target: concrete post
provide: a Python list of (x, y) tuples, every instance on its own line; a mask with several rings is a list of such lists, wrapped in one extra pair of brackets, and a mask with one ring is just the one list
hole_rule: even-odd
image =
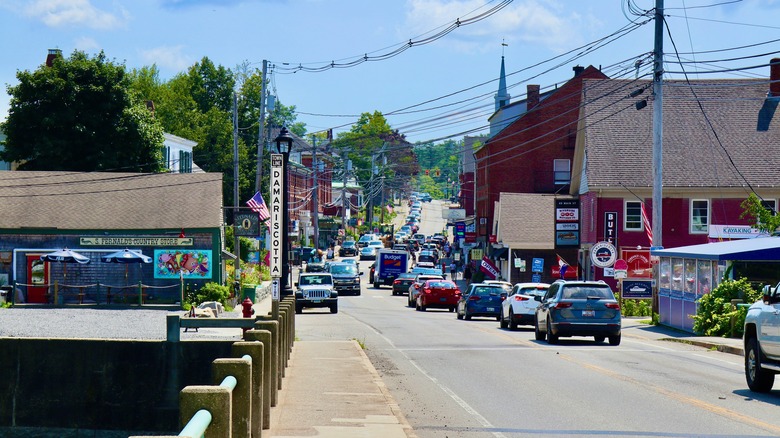
[(263, 428), (266, 429), (270, 428), (270, 419), (271, 407), (275, 405), (274, 399), (275, 387), (273, 383), (275, 374), (274, 361), (273, 356), (274, 352), (271, 332), (266, 330), (259, 330), (253, 329), (247, 331), (244, 335), (246, 340), (263, 344), (263, 361), (265, 365), (262, 375), (262, 402)]
[(237, 359), (219, 358), (212, 361), (212, 381), (215, 385), (219, 385), (227, 376), (233, 376), (237, 379), (237, 384), (232, 393), (232, 409), (231, 426), (232, 438), (251, 438), (251, 413), (253, 408), (252, 401), (252, 367), (251, 362), (243, 359)]
[(287, 332), (285, 324), (286, 318), (283, 308), (280, 308), (280, 312), (278, 321), (279, 327), (279, 336), (278, 340), (279, 344), (279, 374), (278, 389), (282, 390), (282, 381), (286, 374), (287, 360), (287, 350), (286, 346), (287, 338)]
[[(270, 371), (271, 379), (271, 406), (276, 406), (278, 397), (278, 383), (281, 373), (280, 366), (279, 325), (278, 321), (269, 321), (259, 320), (255, 322), (255, 330), (266, 330), (271, 332), (270, 351), (270, 363), (268, 367)], [(247, 337), (245, 333), (245, 339), (256, 339)], [(250, 330), (246, 332), (248, 334), (254, 330)]]
[(180, 403), (180, 425), (182, 429), (198, 410), (205, 409), (211, 413), (212, 417), (212, 421), (207, 430), (207, 437), (225, 437), (229, 438), (231, 435), (231, 390), (218, 386), (186, 386), (180, 393), (179, 401)]
[(168, 313), (166, 316), (166, 331), (167, 335), (166, 337), (168, 342), (180, 342), (180, 316), (175, 313)]
[(251, 342), (240, 341), (232, 344), (232, 354), (237, 357), (241, 357), (246, 354), (252, 357), (252, 365), (251, 370), (252, 374), (251, 431), (253, 437), (260, 437), (263, 429), (268, 429), (270, 426), (270, 397), (265, 396), (270, 378), (270, 373), (266, 365), (268, 363), (266, 356), (270, 353), (270, 348), (266, 348), (262, 342), (255, 341)]

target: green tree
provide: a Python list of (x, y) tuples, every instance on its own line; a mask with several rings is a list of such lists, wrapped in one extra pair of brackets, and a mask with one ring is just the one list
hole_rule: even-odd
[(91, 58), (83, 52), (74, 51), (70, 58), (56, 58), (51, 67), (42, 66), (36, 71), (21, 71), (16, 74), (20, 84), (6, 88), (11, 98), (8, 118), (1, 126), (7, 137), (4, 151), (0, 156), (3, 161), (19, 162), (21, 170), (114, 171), (158, 172), (163, 170), (161, 147), (163, 143), (163, 130), (138, 95), (131, 90), (131, 81), (122, 65), (109, 61), (103, 52)]
[(752, 227), (769, 234), (774, 233), (780, 226), (780, 216), (777, 212), (766, 207), (762, 201), (755, 193), (751, 193), (746, 200), (741, 203), (743, 211), (739, 218), (751, 218), (753, 221)]

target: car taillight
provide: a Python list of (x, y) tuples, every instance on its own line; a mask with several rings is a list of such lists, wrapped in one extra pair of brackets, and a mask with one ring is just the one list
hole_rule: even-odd
[(480, 300), (481, 297), (476, 295), (473, 295), (469, 297), (469, 300), (472, 301), (476, 301)]
[(401, 283), (401, 281), (399, 280), (394, 280), (393, 283), (393, 285), (396, 285)]
[(555, 309), (559, 309), (568, 308), (572, 306), (572, 303), (570, 302), (558, 302), (554, 307)]
[(619, 303), (606, 303), (605, 306), (610, 309), (619, 310), (620, 310), (620, 306)]
[(519, 295), (515, 294), (517, 295), (514, 295), (514, 300), (517, 301), (528, 301), (529, 299), (529, 298), (525, 296)]
[(433, 291), (429, 288), (424, 288), (424, 290), (423, 291), (427, 294), (429, 294)]

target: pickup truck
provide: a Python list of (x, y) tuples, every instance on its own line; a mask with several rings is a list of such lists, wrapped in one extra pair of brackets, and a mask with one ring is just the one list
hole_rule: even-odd
[(776, 287), (764, 286), (762, 299), (751, 305), (746, 316), (744, 327), (744, 357), (746, 381), (752, 391), (764, 393), (771, 391), (775, 378), (775, 374), (780, 373), (780, 282)]
[(378, 288), (382, 285), (392, 285), (393, 281), (402, 273), (408, 272), (409, 266), (409, 253), (404, 250), (380, 249), (376, 254), (375, 270), (373, 278), (373, 287)]

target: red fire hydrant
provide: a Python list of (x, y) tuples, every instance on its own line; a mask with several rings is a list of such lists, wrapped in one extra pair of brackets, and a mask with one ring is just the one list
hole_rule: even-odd
[[(245, 298), (245, 300), (241, 303), (242, 307), (242, 316), (246, 318), (249, 318), (253, 316), (255, 312), (253, 308), (252, 309), (253, 303), (249, 298)], [(245, 333), (248, 329), (249, 328), (243, 328), (243, 332)]]

